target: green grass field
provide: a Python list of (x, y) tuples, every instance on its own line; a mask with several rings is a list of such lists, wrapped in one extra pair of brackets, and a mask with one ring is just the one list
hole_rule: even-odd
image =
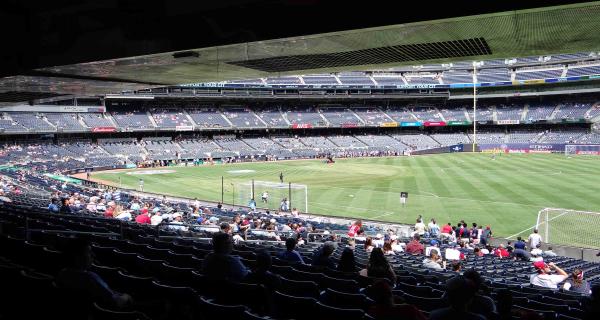
[[(327, 165), (317, 160), (250, 163), (193, 167), (172, 167), (176, 173), (148, 175), (131, 175), (127, 171), (96, 173), (93, 177), (117, 184), (121, 176), (122, 187), (137, 188), (140, 176), (144, 179), (145, 191), (177, 196), (216, 201), (221, 201), (221, 175), (225, 181), (225, 203), (231, 203), (233, 198), (238, 205), (242, 201), (239, 183), (254, 179), (264, 181), (279, 182), (279, 173), (283, 171), (286, 182), (308, 185), (309, 212), (414, 224), (416, 216), (421, 213), (427, 220), (434, 216), (439, 223), (456, 222), (463, 219), (469, 223), (474, 222), (492, 226), (497, 236), (511, 236), (534, 225), (539, 210), (546, 207), (564, 208), (593, 211), (600, 211), (600, 157), (580, 157), (568, 158), (563, 155), (537, 154), (500, 155), (494, 160), (487, 154), (456, 154), (425, 156), (377, 158), (337, 159), (335, 164)], [(409, 195), (407, 206), (402, 208), (399, 202), (399, 191), (408, 191)], [(238, 186), (234, 197), (232, 183)], [(274, 205), (278, 205), (279, 200), (272, 196)], [(249, 200), (246, 196), (243, 205)], [(257, 188), (256, 193), (263, 191)], [(257, 203), (260, 197), (257, 193)]]

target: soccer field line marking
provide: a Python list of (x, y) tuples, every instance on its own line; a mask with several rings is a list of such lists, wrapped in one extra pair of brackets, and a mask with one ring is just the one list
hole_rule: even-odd
[[(416, 196), (429, 197), (433, 197), (441, 199), (448, 199), (455, 200), (468, 201), (488, 203), (502, 204), (515, 205), (525, 206), (529, 207), (540, 208), (547, 206), (548, 205), (536, 205), (526, 204), (514, 202), (510, 202), (487, 200), (480, 200), (474, 199), (453, 197), (443, 196), (439, 196), (432, 193), (422, 191), (419, 193), (414, 192)], [(346, 190), (351, 189), (355, 190), (358, 189), (354, 187), (350, 188), (329, 186), (322, 186), (327, 188), (346, 189)], [(370, 190), (375, 191), (381, 193), (388, 193), (399, 194), (399, 192), (388, 191), (378, 190)], [(421, 194), (423, 193), (427, 193), (430, 195)], [(369, 191), (368, 188), (364, 190)], [(312, 187), (315, 188), (321, 188), (319, 187)], [(309, 202), (310, 204), (310, 199)]]
[[(512, 238), (520, 234), (529, 230), (535, 229), (538, 226), (536, 225), (533, 226), (522, 231), (513, 235), (509, 236), (508, 239)], [(566, 214), (568, 212), (564, 212), (559, 215), (548, 220), (547, 222), (549, 222), (562, 216)], [(547, 242), (547, 239), (546, 240)]]

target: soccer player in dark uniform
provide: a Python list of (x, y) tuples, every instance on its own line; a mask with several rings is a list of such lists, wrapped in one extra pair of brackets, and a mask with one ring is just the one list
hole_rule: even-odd
[(280, 182), (281, 183), (283, 183), (283, 177), (284, 179), (282, 171), (279, 176)]

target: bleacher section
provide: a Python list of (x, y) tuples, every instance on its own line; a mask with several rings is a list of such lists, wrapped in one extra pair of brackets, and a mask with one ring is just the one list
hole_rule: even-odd
[(304, 107), (293, 107), (285, 112), (286, 117), (292, 125), (314, 127), (321, 126), (325, 126), (325, 122), (321, 116), (314, 107), (306, 106)]
[(364, 121), (367, 126), (379, 126), (383, 123), (387, 123), (392, 121), (378, 108), (374, 107), (354, 107), (356, 108), (349, 108), (356, 114)]
[(415, 150), (419, 150), (435, 148), (441, 146), (437, 141), (433, 140), (430, 136), (422, 134), (408, 134), (400, 135), (396, 134), (392, 136), (392, 137), (400, 141), (411, 148)]
[(47, 113), (45, 114), (47, 121), (54, 125), (58, 130), (67, 131), (85, 131), (86, 129), (80, 122), (77, 113)]
[(191, 122), (184, 113), (182, 109), (156, 108), (150, 111), (153, 118), (158, 128), (165, 128), (188, 127), (192, 126)]
[(80, 113), (79, 115), (84, 123), (89, 127), (91, 128), (104, 127), (114, 127), (114, 124), (109, 120), (111, 119), (106, 118), (104, 114), (100, 113)]
[(31, 131), (38, 131), (42, 132), (55, 131), (55, 128), (49, 123), (45, 120), (43, 115), (38, 114), (34, 113), (22, 112), (12, 112), (8, 114), (13, 121), (30, 130)]
[(148, 115), (145, 111), (131, 111), (127, 112), (121, 111), (112, 111), (112, 116), (115, 121), (119, 127), (131, 130), (135, 130), (144, 129), (155, 128), (151, 121)]
[(319, 109), (323, 115), (329, 122), (331, 126), (339, 126), (344, 127), (353, 126), (357, 126), (361, 125), (361, 121), (348, 109), (341, 106), (339, 107), (327, 107), (321, 106)]
[(218, 111), (217, 109), (210, 107), (206, 107), (202, 108), (187, 109), (188, 113), (195, 123), (198, 126), (202, 128), (227, 128), (231, 126), (223, 117)]
[(264, 123), (262, 123), (258, 117), (250, 110), (248, 108), (240, 107), (227, 106), (223, 108), (223, 113), (235, 127), (242, 128), (252, 128), (265, 127)]
[(453, 134), (435, 134), (431, 135), (431, 139), (432, 138), (438, 142), (441, 146), (447, 146), (459, 144), (466, 144), (471, 142), (471, 141), (468, 136), (462, 133), (457, 133)]

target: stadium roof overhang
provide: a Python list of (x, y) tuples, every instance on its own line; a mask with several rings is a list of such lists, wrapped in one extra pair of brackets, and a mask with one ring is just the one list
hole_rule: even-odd
[(579, 52), (600, 50), (600, 2), (584, 3), (436, 20), (278, 39), (217, 46), (125, 58), (34, 69), (28, 76), (19, 76), (0, 79), (0, 91), (52, 91), (60, 93), (85, 95), (104, 94), (144, 88), (187, 83), (207, 82), (301, 74), (379, 69), (395, 66), (491, 59)]

